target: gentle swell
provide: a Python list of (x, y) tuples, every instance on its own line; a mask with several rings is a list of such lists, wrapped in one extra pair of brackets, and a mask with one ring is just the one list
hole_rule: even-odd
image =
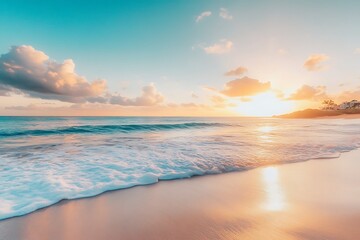
[(29, 136), (43, 136), (50, 135), (73, 134), (98, 134), (121, 133), (126, 133), (138, 131), (145, 131), (143, 132), (152, 131), (161, 131), (168, 130), (187, 129), (195, 128), (214, 127), (218, 127), (225, 126), (228, 124), (216, 123), (204, 123), (192, 122), (190, 123), (166, 124), (138, 124), (116, 125), (86, 125), (66, 127), (62, 128), (48, 129), (42, 129), (28, 130), (8, 132), (0, 132), (0, 137), (6, 137)]

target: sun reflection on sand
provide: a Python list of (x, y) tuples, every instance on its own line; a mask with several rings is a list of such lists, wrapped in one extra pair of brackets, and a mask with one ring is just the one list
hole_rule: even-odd
[(285, 207), (284, 195), (280, 184), (279, 183), (279, 175), (278, 168), (276, 167), (267, 167), (262, 170), (262, 177), (264, 184), (266, 195), (266, 199), (264, 205), (265, 209), (266, 209), (270, 211), (279, 211), (284, 209)]

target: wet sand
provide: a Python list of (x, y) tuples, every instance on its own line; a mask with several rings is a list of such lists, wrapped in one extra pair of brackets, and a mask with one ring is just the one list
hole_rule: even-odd
[(73, 239), (80, 240), (105, 239), (272, 239), (360, 239), (360, 149), (342, 155), (339, 159), (312, 160), (305, 162), (260, 168), (248, 171), (161, 182), (157, 184), (110, 192), (92, 198), (64, 201), (25, 216), (0, 221), (0, 240), (9, 240)]

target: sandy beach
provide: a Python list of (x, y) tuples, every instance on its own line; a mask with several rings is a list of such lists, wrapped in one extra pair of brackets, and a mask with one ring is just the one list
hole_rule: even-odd
[(64, 201), (24, 216), (0, 221), (0, 239), (5, 240), (25, 239), (30, 240), (51, 239), (55, 240), (66, 239), (174, 239), (360, 239), (360, 223), (360, 150), (344, 153), (339, 159), (326, 159), (258, 168), (254, 170), (171, 181), (164, 181), (153, 185), (136, 187), (129, 189), (109, 192), (92, 198)]

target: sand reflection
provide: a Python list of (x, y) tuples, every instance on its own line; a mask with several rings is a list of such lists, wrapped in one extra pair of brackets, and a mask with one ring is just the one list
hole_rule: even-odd
[(285, 203), (284, 194), (281, 186), (279, 182), (279, 175), (278, 168), (276, 167), (266, 167), (261, 172), (266, 194), (266, 200), (265, 198), (264, 208), (270, 211), (279, 211), (284, 209), (285, 207)]

